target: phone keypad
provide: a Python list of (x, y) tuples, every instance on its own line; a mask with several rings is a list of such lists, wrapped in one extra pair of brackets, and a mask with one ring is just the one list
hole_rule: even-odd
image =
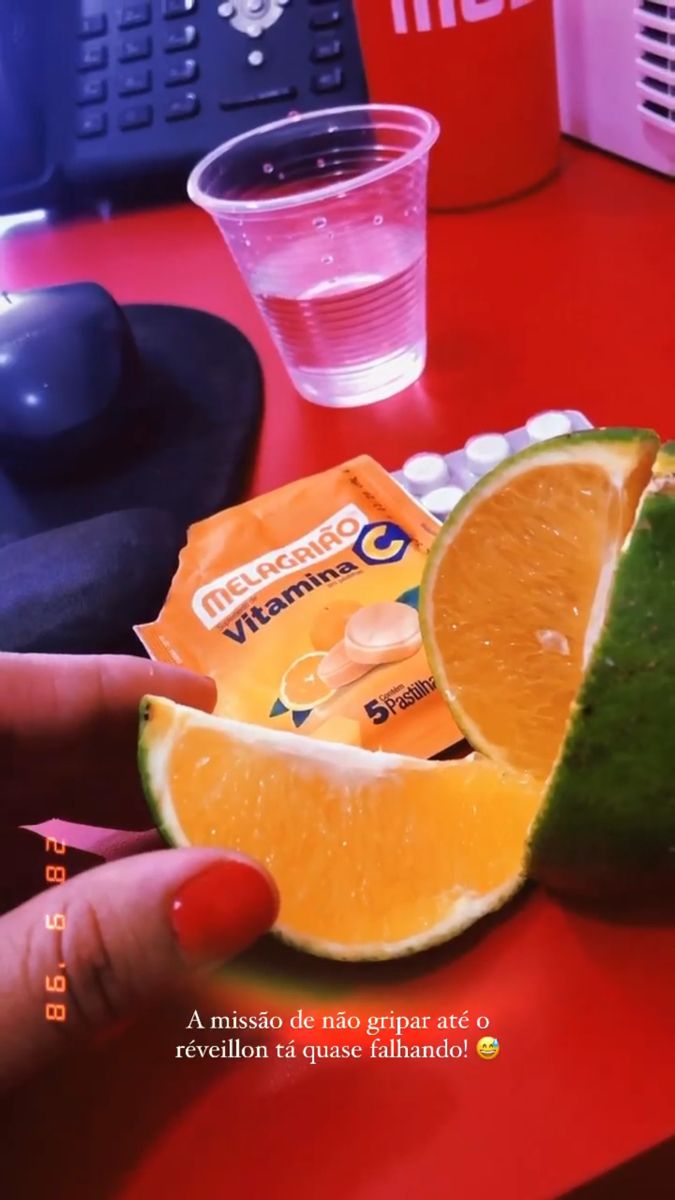
[(119, 127), (121, 131), (128, 131), (142, 128), (150, 126), (153, 120), (153, 107), (149, 104), (135, 104), (127, 107), (121, 111), (119, 118)]
[(119, 79), (118, 84), (118, 96), (125, 97), (140, 94), (150, 91), (152, 87), (152, 74), (151, 70), (144, 68), (126, 71)]
[(188, 24), (181, 28), (169, 30), (164, 43), (164, 49), (166, 53), (171, 53), (192, 48), (198, 44), (198, 32), (195, 26)]
[(107, 82), (105, 78), (90, 77), (86, 77), (78, 81), (77, 96), (77, 105), (81, 106), (104, 103), (106, 101), (108, 92)]
[(78, 114), (77, 125), (77, 136), (80, 138), (92, 138), (102, 136), (107, 132), (107, 113), (100, 111), (92, 111)]
[(167, 121), (176, 121), (185, 119), (197, 115), (200, 110), (200, 103), (197, 95), (193, 92), (187, 92), (184, 96), (176, 98), (175, 100), (171, 101), (166, 110), (165, 115)]
[(340, 67), (334, 67), (323, 71), (313, 77), (312, 82), (312, 90), (320, 94), (340, 90), (344, 84), (344, 73)]
[(148, 35), (138, 35), (133, 37), (128, 37), (119, 42), (117, 55), (119, 63), (127, 63), (142, 60), (150, 57), (152, 53), (152, 38)]
[(170, 87), (187, 84), (196, 80), (198, 76), (198, 66), (196, 60), (192, 58), (188, 58), (178, 62), (169, 65), (165, 78), (165, 86)]
[(124, 5), (119, 12), (118, 27), (121, 31), (125, 31), (146, 25), (150, 23), (152, 15), (151, 5), (148, 0), (143, 0), (143, 2), (133, 3)]
[[(199, 32), (195, 25), (183, 20), (198, 11), (198, 0), (140, 0), (120, 4), (114, 17), (115, 29), (111, 38), (108, 16), (105, 12), (82, 14), (78, 29), (79, 45), (77, 69), (85, 78), (78, 80), (75, 99), (78, 112), (75, 121), (75, 133), (78, 140), (104, 136), (108, 132), (110, 116), (122, 132), (146, 128), (159, 118), (169, 122), (181, 121), (196, 116), (200, 110), (200, 99), (193, 89), (184, 90), (199, 79), (199, 65), (195, 57), (185, 54), (199, 45)], [(121, 100), (151, 94), (155, 83), (173, 91), (160, 104), (130, 103), (109, 114), (105, 106), (109, 98), (108, 65), (111, 58), (122, 68), (113, 82), (114, 92)], [(164, 69), (154, 72), (148, 67), (139, 65), (152, 58), (157, 41), (166, 57)], [(153, 23), (153, 15), (170, 23), (160, 36), (156, 23), (153, 31), (144, 29)], [(163, 67), (159, 59), (156, 66)]]
[(331, 38), (333, 39), (317, 41), (314, 46), (311, 55), (312, 61), (320, 63), (340, 58), (343, 53), (343, 46), (341, 41), (336, 38)]
[(105, 44), (92, 43), (83, 45), (80, 50), (78, 65), (78, 72), (85, 72), (104, 69), (107, 65), (108, 59), (108, 50)]
[(342, 10), (334, 3), (328, 6), (328, 0), (310, 0), (311, 6), (317, 6), (318, 10), (310, 17), (309, 26), (314, 38), (310, 59), (320, 68), (311, 77), (310, 85), (313, 92), (320, 95), (339, 91), (344, 88), (346, 80), (344, 70), (339, 65), (327, 66), (323, 64), (334, 63), (344, 57), (344, 43), (337, 34), (333, 35), (331, 31), (337, 29), (342, 21)]
[(185, 16), (194, 11), (196, 4), (196, 0), (163, 0), (162, 7), (162, 12), (165, 19), (179, 18)]
[(78, 33), (81, 39), (85, 39), (105, 36), (108, 27), (107, 16), (104, 12), (81, 17)]
[[(188, 120), (201, 112), (201, 98), (195, 86), (202, 75), (198, 50), (201, 38), (196, 18), (206, 14), (205, 0), (115, 0), (98, 0), (99, 13), (93, 0), (81, 0), (82, 9), (78, 29), (77, 64), (78, 76), (75, 98), (75, 135), (81, 139), (103, 137), (111, 126), (126, 133), (160, 123)], [(301, 0), (276, 0), (272, 9), (266, 0), (246, 0), (238, 5), (210, 0), (242, 46), (241, 66), (250, 74), (250, 89), (239, 74), (237, 84), (223, 71), (224, 92), (214, 98), (223, 113), (276, 104), (282, 113), (311, 94), (325, 96), (345, 90), (347, 84), (344, 67), (345, 39), (349, 40), (343, 0), (307, 0), (309, 11), (303, 19), (309, 35), (308, 60), (309, 76), (300, 88), (268, 75), (268, 64), (280, 62), (271, 27), (285, 20), (283, 9), (300, 4)], [(240, 22), (243, 13), (249, 19), (243, 28)], [(109, 79), (109, 63), (116, 68)], [(275, 20), (267, 19), (274, 12)]]
[(341, 23), (341, 13), (338, 8), (334, 7), (323, 11), (318, 11), (310, 20), (310, 29), (318, 31), (336, 27)]

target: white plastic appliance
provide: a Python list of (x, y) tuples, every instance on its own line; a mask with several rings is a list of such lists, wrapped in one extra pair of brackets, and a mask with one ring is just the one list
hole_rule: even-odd
[(665, 3), (654, 0), (554, 0), (561, 116), (564, 131), (587, 142), (654, 169), (675, 178), (675, 0)]

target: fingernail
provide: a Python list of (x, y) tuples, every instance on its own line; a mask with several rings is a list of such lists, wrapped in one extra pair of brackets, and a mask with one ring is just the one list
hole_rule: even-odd
[(174, 896), (171, 909), (171, 922), (179, 944), (189, 959), (203, 963), (224, 961), (237, 955), (270, 929), (276, 918), (278, 909), (278, 896), (268, 876), (246, 859), (231, 858), (210, 866), (184, 882)]

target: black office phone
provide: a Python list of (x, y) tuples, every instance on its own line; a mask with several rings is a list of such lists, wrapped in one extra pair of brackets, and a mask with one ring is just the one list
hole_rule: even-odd
[(0, 214), (42, 207), (74, 211), (109, 201), (114, 204), (145, 203), (184, 195), (186, 174), (200, 156), (235, 134), (298, 111), (362, 102), (368, 96), (352, 0), (0, 0)]

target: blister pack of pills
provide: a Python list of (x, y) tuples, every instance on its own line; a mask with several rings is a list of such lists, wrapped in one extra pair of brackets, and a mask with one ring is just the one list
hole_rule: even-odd
[(481, 477), (514, 454), (530, 445), (572, 432), (593, 428), (592, 424), (584, 414), (575, 410), (549, 410), (537, 414), (530, 418), (525, 425), (505, 433), (490, 432), (471, 437), (462, 448), (446, 454), (434, 452), (421, 452), (410, 457), (400, 470), (393, 472), (393, 477), (429, 512), (442, 522), (462, 498)]

